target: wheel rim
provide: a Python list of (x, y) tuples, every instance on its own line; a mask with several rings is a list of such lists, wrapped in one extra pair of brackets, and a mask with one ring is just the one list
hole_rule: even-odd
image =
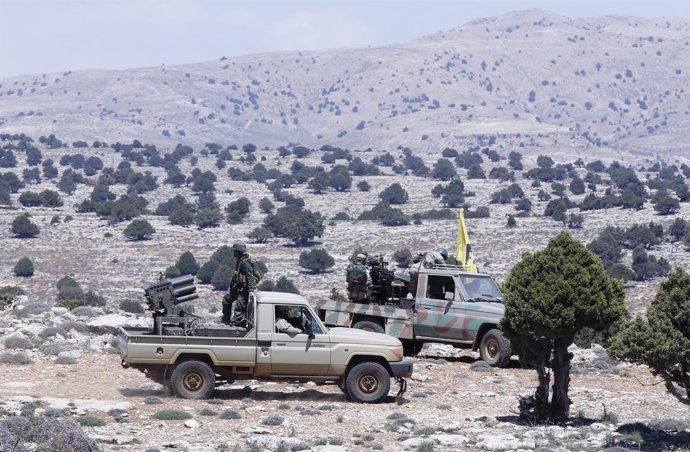
[(366, 394), (370, 394), (376, 392), (379, 386), (379, 382), (377, 378), (373, 375), (364, 375), (359, 379), (358, 384), (359, 389)]
[(197, 372), (188, 372), (184, 377), (182, 382), (185, 390), (192, 392), (197, 392), (201, 390), (204, 385), (204, 379), (203, 375)]
[(488, 358), (493, 359), (491, 360), (496, 359), (499, 354), (500, 350), (498, 342), (494, 339), (492, 338), (487, 340), (485, 344), (485, 353)]

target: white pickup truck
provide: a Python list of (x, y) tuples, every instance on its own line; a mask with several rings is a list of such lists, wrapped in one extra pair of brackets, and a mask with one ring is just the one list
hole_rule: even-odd
[[(246, 329), (213, 324), (208, 327), (198, 325), (181, 314), (177, 322), (174, 317), (162, 317), (165, 323), (155, 322), (154, 328), (120, 327), (119, 344), (123, 367), (138, 369), (151, 379), (170, 388), (174, 394), (184, 398), (201, 399), (210, 397), (217, 386), (240, 379), (277, 380), (296, 382), (314, 381), (320, 384), (336, 384), (348, 397), (357, 402), (374, 403), (384, 400), (390, 391), (390, 379), (395, 377), (400, 385), (399, 397), (404, 392), (406, 385), (405, 377), (412, 375), (413, 363), (403, 357), (403, 348), (399, 339), (383, 334), (340, 327), (328, 328), (322, 323), (306, 299), (301, 296), (287, 293), (258, 291), (250, 295)], [(276, 326), (277, 312), (294, 313), (294, 318), (287, 319), (293, 326), (289, 332), (279, 332)]]

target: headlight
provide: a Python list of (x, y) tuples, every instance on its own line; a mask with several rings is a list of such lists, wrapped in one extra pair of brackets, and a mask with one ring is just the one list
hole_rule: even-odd
[(402, 345), (398, 346), (389, 346), (388, 348), (391, 352), (398, 360), (402, 360), (403, 358), (403, 349)]

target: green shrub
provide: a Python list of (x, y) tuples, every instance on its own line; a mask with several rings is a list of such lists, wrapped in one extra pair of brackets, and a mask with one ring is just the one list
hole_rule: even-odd
[(33, 276), (34, 272), (34, 266), (32, 261), (27, 257), (21, 257), (17, 262), (14, 268), (14, 272), (15, 276), (22, 277), (29, 277)]
[(162, 400), (158, 397), (152, 396), (148, 396), (150, 397), (146, 397), (143, 401), (144, 404), (162, 404)]
[(34, 348), (32, 341), (25, 337), (20, 335), (15, 335), (11, 336), (5, 337), (4, 344), (7, 349), (20, 349), (29, 350)]
[(0, 363), (9, 364), (22, 365), (31, 364), (32, 362), (31, 358), (26, 352), (22, 352), (12, 353), (7, 352), (0, 354)]
[(141, 303), (135, 300), (121, 300), (119, 304), (119, 309), (126, 312), (131, 313), (138, 314), (142, 314), (145, 312), (144, 308)]
[(76, 306), (71, 312), (73, 315), (81, 317), (93, 317), (97, 316), (97, 315), (96, 311), (89, 307), (85, 306)]
[(36, 237), (40, 233), (39, 228), (35, 224), (30, 221), (30, 215), (26, 213), (16, 217), (13, 221), (11, 230), (14, 235), (19, 238), (23, 239)]
[(59, 344), (51, 343), (46, 343), (48, 344), (43, 344), (39, 346), (38, 351), (47, 356), (57, 356), (60, 352), (64, 351), (63, 346)]
[(46, 303), (41, 302), (37, 302), (26, 305), (16, 312), (16, 316), (23, 318), (35, 315), (39, 315), (45, 312), (50, 311), (50, 306)]
[(189, 413), (184, 411), (178, 410), (166, 409), (168, 410), (162, 410), (155, 413), (152, 417), (159, 420), (182, 420), (191, 419), (193, 416)]
[(235, 410), (226, 410), (221, 413), (219, 417), (220, 419), (229, 420), (240, 419), (242, 418), (241, 413)]
[(302, 252), (299, 257), (299, 265), (304, 268), (316, 273), (324, 272), (331, 268), (335, 265), (335, 260), (324, 248), (314, 248), (310, 250)]
[(61, 336), (66, 339), (69, 335), (67, 331), (62, 328), (58, 327), (48, 327), (39, 332), (39, 336), (43, 339), (50, 337), (59, 336), (57, 335)]
[(93, 416), (83, 415), (85, 416), (80, 416), (76, 418), (77, 422), (82, 426), (91, 427), (97, 427), (106, 425), (106, 421), (102, 419)]
[(147, 220), (135, 219), (126, 227), (123, 233), (127, 239), (135, 241), (140, 241), (150, 239), (152, 235), (156, 232), (155, 230)]
[(285, 420), (282, 416), (276, 415), (270, 415), (265, 417), (261, 420), (261, 424), (266, 425), (270, 425), (274, 426), (277, 425), (281, 425), (284, 421)]
[(83, 300), (77, 299), (61, 299), (54, 305), (57, 307), (62, 307), (66, 308), (71, 311), (78, 307), (83, 306)]
[(198, 414), (204, 416), (215, 416), (218, 414), (215, 411), (208, 408), (202, 408), (199, 412)]

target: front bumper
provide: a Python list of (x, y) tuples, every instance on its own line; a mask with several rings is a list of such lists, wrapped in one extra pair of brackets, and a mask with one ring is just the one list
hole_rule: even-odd
[(389, 362), (392, 377), (411, 377), (413, 370), (413, 361), (408, 359), (403, 360), (398, 362)]

